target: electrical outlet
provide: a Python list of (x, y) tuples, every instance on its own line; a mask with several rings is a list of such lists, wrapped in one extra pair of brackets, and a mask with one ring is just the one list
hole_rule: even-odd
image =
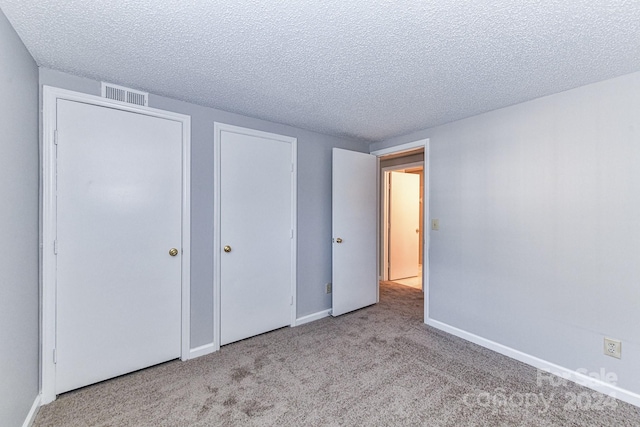
[(431, 222), (431, 229), (435, 231), (438, 231), (439, 229), (439, 219), (432, 219)]
[(621, 341), (609, 338), (604, 338), (604, 354), (613, 357), (620, 359), (621, 357)]
[(332, 293), (332, 283), (327, 283), (326, 286), (326, 294), (328, 294)]

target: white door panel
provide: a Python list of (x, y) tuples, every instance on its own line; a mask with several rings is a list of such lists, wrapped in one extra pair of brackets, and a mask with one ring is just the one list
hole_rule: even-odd
[(415, 174), (398, 172), (390, 172), (390, 190), (389, 219), (390, 223), (389, 234), (389, 280), (399, 279), (418, 276), (419, 272), (419, 231), (420, 193), (420, 176)]
[(337, 316), (376, 303), (378, 286), (377, 273), (377, 246), (376, 242), (377, 200), (376, 190), (377, 168), (377, 158), (372, 155), (334, 148), (333, 153), (332, 192), (332, 229), (333, 239), (332, 262), (332, 315)]
[(221, 130), (220, 135), (220, 168), (220, 241), (222, 247), (229, 245), (231, 252), (221, 252), (220, 277), (220, 340), (222, 345), (282, 327), (291, 324), (292, 290), (292, 142), (246, 134), (239, 131)]
[(56, 394), (179, 357), (181, 346), (181, 254), (169, 256), (170, 248), (181, 248), (182, 146), (182, 125), (178, 122), (74, 101), (58, 100), (57, 111), (58, 146), (57, 151), (57, 273)]

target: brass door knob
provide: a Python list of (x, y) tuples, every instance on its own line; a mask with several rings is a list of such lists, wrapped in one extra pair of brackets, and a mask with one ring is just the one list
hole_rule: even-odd
[(227, 246), (223, 246), (225, 247), (223, 248), (224, 252), (228, 253), (231, 252), (231, 247), (229, 245), (225, 245)]
[(337, 238), (336, 241), (338, 243), (342, 243), (343, 242), (342, 238)]
[(178, 253), (178, 249), (174, 248), (171, 248), (169, 251), (169, 255), (172, 256), (176, 256)]

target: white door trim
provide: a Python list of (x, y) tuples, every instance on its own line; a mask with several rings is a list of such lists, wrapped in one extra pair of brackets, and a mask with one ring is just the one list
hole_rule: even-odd
[(41, 222), (42, 226), (41, 297), (41, 403), (46, 404), (55, 400), (55, 371), (54, 354), (56, 334), (56, 262), (53, 245), (56, 235), (56, 159), (55, 155), (57, 112), (57, 100), (61, 99), (110, 108), (176, 121), (182, 123), (182, 234), (181, 333), (181, 360), (189, 359), (190, 341), (190, 178), (190, 148), (191, 144), (190, 133), (190, 116), (151, 108), (133, 105), (100, 97), (44, 85), (43, 91), (42, 176)]
[(388, 198), (389, 190), (389, 176), (388, 172), (418, 167), (423, 167), (424, 172), (424, 161), (419, 162), (414, 162), (381, 168), (380, 172), (382, 173), (381, 191), (380, 195), (381, 205), (381, 218), (380, 231), (383, 237), (382, 240), (382, 261), (381, 265), (383, 270), (381, 276), (384, 281), (388, 280), (389, 272), (389, 261), (388, 256), (389, 238), (388, 227), (387, 227), (389, 220), (389, 202)]
[[(429, 225), (431, 221), (430, 214), (430, 187), (429, 183), (430, 169), (430, 156), (429, 151), (430, 139), (424, 139), (370, 152), (379, 157), (390, 154), (396, 154), (420, 148), (424, 148), (424, 155), (423, 174), (424, 184), (423, 204), (424, 216), (423, 227), (424, 231), (423, 252), (423, 278), (422, 278), (424, 297), (424, 320), (425, 324), (429, 318), (429, 277), (430, 273), (429, 256), (430, 229)], [(378, 233), (377, 240), (379, 245), (381, 234), (381, 225), (379, 224), (377, 232)], [(380, 178), (378, 178), (378, 185), (380, 185)], [(378, 193), (380, 195), (380, 188)]]
[(297, 172), (297, 138), (236, 126), (218, 122), (214, 122), (214, 246), (213, 250), (214, 256), (213, 306), (213, 351), (219, 351), (221, 340), (221, 307), (220, 303), (221, 293), (221, 238), (220, 234), (221, 220), (221, 131), (228, 131), (261, 138), (271, 139), (291, 144), (292, 171), (291, 190), (292, 197), (291, 210), (291, 227), (293, 231), (291, 242), (291, 291), (292, 299), (290, 319), (291, 326), (295, 326), (296, 322), (297, 290)]

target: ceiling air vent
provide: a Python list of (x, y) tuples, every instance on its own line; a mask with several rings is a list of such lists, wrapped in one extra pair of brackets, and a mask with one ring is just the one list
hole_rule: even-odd
[(102, 82), (102, 97), (136, 105), (144, 106), (148, 106), (148, 93), (139, 91), (105, 82)]

